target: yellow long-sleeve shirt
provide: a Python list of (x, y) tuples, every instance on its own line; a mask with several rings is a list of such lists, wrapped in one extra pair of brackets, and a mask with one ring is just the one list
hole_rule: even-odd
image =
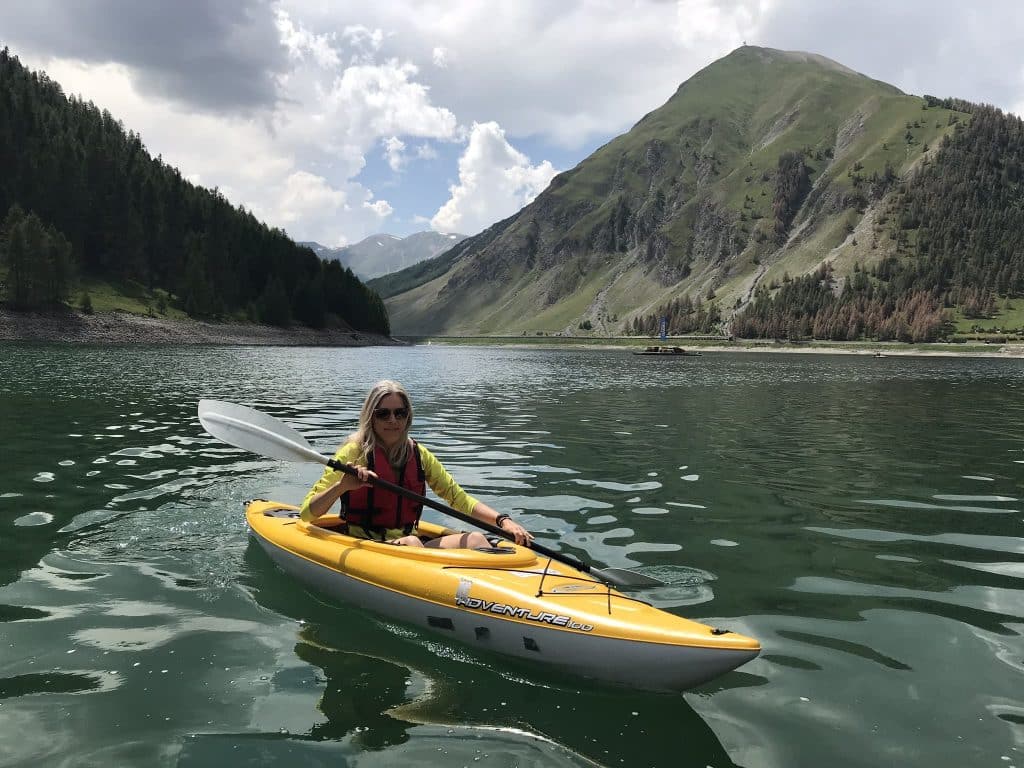
[[(446, 470), (439, 460), (421, 444), (417, 443), (420, 453), (422, 467), (427, 485), (450, 506), (467, 515), (472, 515), (478, 500), (464, 491)], [(340, 471), (327, 467), (320, 478), (307, 494), (300, 508), (301, 520), (310, 521), (314, 518), (309, 507), (311, 499), (339, 481), (344, 474)], [(350, 442), (341, 446), (334, 455), (334, 459), (343, 463), (360, 466), (367, 466), (366, 457), (359, 445)], [(403, 535), (400, 530), (396, 529), (397, 536)], [(394, 538), (389, 535), (385, 538)]]

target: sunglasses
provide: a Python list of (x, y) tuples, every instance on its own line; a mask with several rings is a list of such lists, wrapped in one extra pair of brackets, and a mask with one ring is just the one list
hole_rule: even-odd
[(385, 408), (376, 408), (373, 412), (374, 417), (381, 420), (388, 420), (393, 414), (396, 420), (403, 420), (407, 418), (409, 414), (408, 408), (402, 407), (393, 409)]

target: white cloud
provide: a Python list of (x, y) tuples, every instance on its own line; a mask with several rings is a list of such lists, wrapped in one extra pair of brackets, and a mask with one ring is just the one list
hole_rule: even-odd
[(397, 134), (444, 138), (454, 136), (457, 121), (451, 110), (431, 105), (427, 87), (412, 80), (419, 70), (413, 63), (391, 60), (382, 65), (358, 65), (347, 67), (328, 96), (329, 104), (348, 123), (348, 135), (355, 140), (368, 136), (399, 135)]
[(344, 28), (342, 35), (354, 50), (353, 57), (353, 62), (369, 61), (379, 51), (383, 42), (384, 35), (381, 29), (371, 29), (361, 25), (349, 25)]
[(430, 160), (435, 159), (439, 156), (437, 151), (429, 142), (425, 142), (416, 148), (416, 155), (417, 159)]
[(387, 201), (382, 200), (373, 202), (367, 201), (363, 201), (363, 208), (367, 210), (371, 211), (375, 214), (382, 220), (392, 214), (393, 210), (390, 204)]
[(732, 49), (741, 44), (743, 39), (743, 31), (753, 29), (757, 5), (767, 6), (768, 3), (748, 3), (724, 4), (715, 0), (678, 0), (677, 5), (676, 33), (678, 41), (685, 47), (689, 48), (705, 46), (713, 39), (716, 45)]
[(435, 66), (443, 69), (449, 67), (450, 52), (447, 48), (441, 46), (433, 48), (432, 59)]
[(531, 166), (529, 158), (514, 148), (507, 140), (503, 129), (495, 122), (473, 124), (466, 149), (459, 161), (459, 182), (449, 188), (451, 197), (437, 212), (430, 222), (436, 231), (475, 234), (496, 221), (508, 216), (533, 200), (550, 182), (556, 171), (547, 160)]
[[(374, 200), (371, 192), (359, 184), (349, 183), (339, 188), (334, 187), (323, 177), (304, 171), (296, 171), (288, 176), (279, 192), (270, 196), (267, 205), (284, 229), (294, 238), (300, 240), (314, 240), (330, 247), (338, 247), (353, 241), (349, 235), (354, 230), (364, 233), (378, 231), (393, 212), (392, 206), (385, 200)], [(265, 214), (265, 210), (254, 208), (255, 215)], [(299, 229), (311, 235), (298, 235)]]
[(399, 172), (406, 162), (407, 157), (403, 154), (406, 147), (405, 143), (395, 136), (391, 136), (383, 140), (384, 151), (384, 155), (393, 171)]
[(286, 228), (304, 219), (335, 215), (346, 203), (345, 193), (330, 186), (324, 178), (304, 171), (298, 171), (288, 176), (281, 194), (275, 202), (278, 214)]
[(337, 36), (331, 33), (319, 35), (314, 34), (300, 25), (296, 25), (285, 11), (278, 10), (276, 16), (276, 24), (282, 44), (287, 48), (290, 59), (301, 61), (310, 56), (321, 68), (330, 68), (339, 65), (340, 59), (334, 44)]

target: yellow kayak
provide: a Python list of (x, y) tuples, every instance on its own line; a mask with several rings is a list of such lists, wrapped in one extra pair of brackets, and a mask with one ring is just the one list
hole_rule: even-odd
[[(760, 651), (758, 640), (679, 617), (629, 596), (572, 567), (507, 541), (487, 550), (412, 548), (355, 538), (331, 529), (341, 524), (339, 517), (325, 517), (312, 524), (301, 521), (294, 505), (258, 500), (247, 503), (246, 518), (253, 535), (279, 567), (305, 584), (333, 598), (436, 632), (471, 646), (547, 664), (581, 676), (641, 689), (680, 691), (703, 683), (754, 659)], [(447, 529), (421, 521), (420, 534), (438, 535)]]

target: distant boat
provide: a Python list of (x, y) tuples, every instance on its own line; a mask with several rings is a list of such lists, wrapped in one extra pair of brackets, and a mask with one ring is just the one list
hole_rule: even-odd
[(669, 356), (700, 356), (702, 353), (695, 351), (689, 351), (677, 346), (649, 346), (644, 349), (632, 352), (635, 355)]

